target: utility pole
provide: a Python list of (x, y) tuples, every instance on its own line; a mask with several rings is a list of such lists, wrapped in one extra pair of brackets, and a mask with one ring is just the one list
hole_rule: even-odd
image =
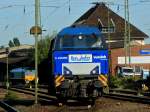
[(128, 26), (127, 24), (128, 27), (128, 31), (127, 29), (128, 33), (128, 49), (129, 63), (129, 67), (131, 63), (131, 47), (130, 43), (131, 39), (130, 30), (130, 20), (129, 7), (129, 0), (127, 0), (127, 20)]
[(129, 12), (129, 0), (125, 0), (125, 4), (124, 2), (125, 6), (125, 28), (124, 41), (125, 55), (125, 65), (127, 65), (127, 61), (130, 67), (131, 59), (131, 47), (130, 43), (131, 39), (130, 30), (130, 21), (129, 17), (130, 19)]
[(35, 0), (35, 34), (34, 32), (35, 40), (35, 72), (36, 70), (35, 75), (35, 104), (39, 103), (38, 102), (38, 39), (39, 35), (38, 34), (38, 30), (37, 32), (38, 28), (36, 27), (40, 26), (40, 0)]
[(125, 13), (124, 11), (125, 15), (125, 26), (124, 39), (124, 43), (125, 57), (125, 67), (127, 64), (127, 0), (124, 0), (124, 6), (125, 10), (124, 8)]
[(7, 66), (6, 70), (7, 69), (6, 81), (6, 85), (7, 93), (8, 95), (9, 83), (9, 59), (8, 61), (9, 57), (8, 59), (9, 55), (9, 48), (6, 48), (6, 52), (7, 58), (6, 56), (7, 60), (7, 63), (6, 61)]
[(110, 38), (110, 16), (109, 3), (108, 4), (108, 13), (107, 11), (108, 15), (108, 22), (107, 20), (108, 24), (108, 45), (109, 59), (109, 68), (108, 81), (108, 85), (110, 88), (110, 84), (111, 70), (111, 47), (110, 43), (111, 45)]

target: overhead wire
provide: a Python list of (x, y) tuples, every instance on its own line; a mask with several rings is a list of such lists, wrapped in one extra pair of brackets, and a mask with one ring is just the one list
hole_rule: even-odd
[[(58, 1), (54, 0), (46, 0), (42, 1), (40, 8), (41, 7), (50, 8), (54, 8), (43, 20), (43, 21), (47, 21), (50, 15), (51, 17), (55, 12), (56, 14), (58, 10), (64, 7), (66, 7), (67, 3), (68, 5), (69, 15), (71, 11), (71, 6), (74, 5), (76, 5), (77, 8), (79, 4), (81, 7), (81, 3), (83, 5), (87, 4), (91, 4), (89, 2), (78, 0), (68, 0), (65, 2), (62, 1), (64, 0), (56, 0)], [(26, 15), (27, 15), (27, 8), (30, 7), (34, 7), (34, 4), (10, 4), (12, 5), (8, 5), (6, 6), (0, 7), (0, 10), (8, 8), (21, 7), (23, 8), (23, 14)], [(150, 2), (150, 0), (140, 0), (136, 3), (130, 4), (130, 6), (143, 5), (145, 5)], [(117, 10), (118, 12), (124, 9), (122, 8), (124, 5), (125, 4), (117, 3), (113, 3), (109, 5), (117, 6)], [(6, 26), (8, 25), (5, 25), (5, 29), (6, 30), (9, 28), (7, 27)], [(54, 3), (51, 5), (47, 4), (49, 3)], [(57, 4), (63, 4), (61, 5), (57, 6), (59, 5)], [(58, 5), (55, 5), (56, 4)]]

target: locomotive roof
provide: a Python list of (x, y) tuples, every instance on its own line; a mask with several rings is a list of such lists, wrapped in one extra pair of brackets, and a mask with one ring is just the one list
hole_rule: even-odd
[(25, 72), (27, 70), (33, 70), (31, 71), (35, 70), (28, 67), (21, 67), (19, 68), (15, 68), (9, 71), (12, 72)]
[(96, 27), (92, 26), (70, 26), (72, 27), (68, 27), (61, 30), (58, 34), (59, 36), (64, 35), (89, 35), (93, 34), (97, 35), (101, 35), (101, 34), (100, 30)]
[(16, 69), (13, 69), (9, 72), (25, 72), (25, 68), (14, 68)]

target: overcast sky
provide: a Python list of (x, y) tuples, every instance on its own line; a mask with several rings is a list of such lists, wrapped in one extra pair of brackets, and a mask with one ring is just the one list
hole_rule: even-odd
[[(11, 41), (14, 37), (18, 37), (22, 44), (34, 44), (34, 40), (33, 36), (30, 36), (29, 31), (29, 30), (34, 24), (34, 0), (0, 0), (0, 35), (1, 33), (0, 40), (0, 46), (9, 44), (8, 43), (10, 39)], [(93, 6), (92, 2), (101, 2), (102, 0), (70, 0), (70, 3), (69, 0), (41, 0), (41, 21), (42, 27), (47, 31), (43, 32), (43, 35), (52, 34), (53, 31), (59, 31), (64, 27), (68, 26), (71, 24), (89, 9)], [(149, 13), (150, 7), (150, 0), (129, 0), (130, 8), (130, 19), (131, 23), (138, 27), (140, 29), (148, 35), (150, 36), (150, 11)], [(115, 12), (121, 16), (124, 17), (124, 8), (123, 3), (124, 5), (124, 0), (103, 0), (104, 1), (110, 1), (110, 8)], [(146, 43), (150, 43), (150, 39), (148, 39), (147, 41), (146, 39)], [(70, 10), (69, 12), (69, 8), (70, 6)]]

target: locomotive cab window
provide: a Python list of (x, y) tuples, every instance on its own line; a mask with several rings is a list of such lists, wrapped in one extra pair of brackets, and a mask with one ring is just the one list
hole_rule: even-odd
[(104, 38), (93, 34), (91, 35), (68, 35), (57, 37), (55, 47), (56, 50), (60, 50), (75, 49), (88, 49), (92, 48), (90, 49), (96, 48), (94, 49), (103, 48), (104, 50), (105, 46), (105, 41), (102, 39)]

